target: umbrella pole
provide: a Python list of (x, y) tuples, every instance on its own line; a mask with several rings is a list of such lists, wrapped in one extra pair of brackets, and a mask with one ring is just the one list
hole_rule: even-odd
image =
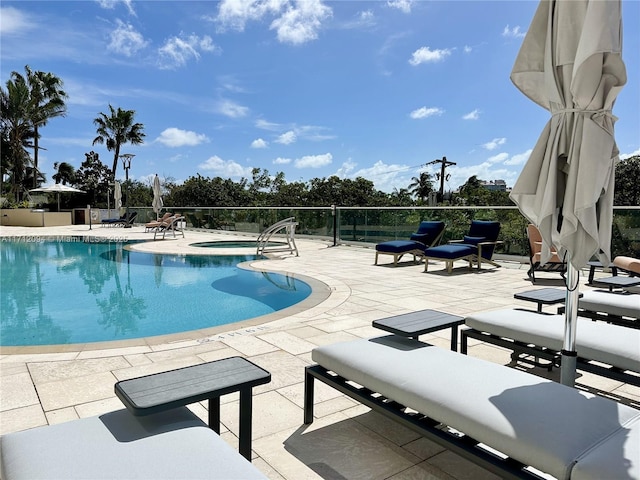
[(577, 357), (576, 348), (576, 337), (577, 317), (579, 293), (579, 274), (578, 270), (571, 262), (571, 254), (567, 253), (567, 270), (566, 279), (567, 287), (565, 308), (565, 324), (561, 363), (561, 374), (560, 383), (573, 387), (575, 383)]

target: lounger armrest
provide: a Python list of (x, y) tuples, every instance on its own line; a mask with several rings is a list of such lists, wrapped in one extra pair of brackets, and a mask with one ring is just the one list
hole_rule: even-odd
[(449, 244), (460, 243), (464, 243), (464, 240), (462, 239), (458, 239), (454, 240), (449, 240), (448, 242)]

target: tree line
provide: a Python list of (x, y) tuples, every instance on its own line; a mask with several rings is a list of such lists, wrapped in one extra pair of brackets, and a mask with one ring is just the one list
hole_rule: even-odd
[[(216, 177), (210, 178), (197, 174), (178, 185), (173, 178), (163, 179), (164, 205), (168, 208), (208, 206), (231, 207), (254, 206), (360, 206), (367, 207), (428, 205), (436, 191), (432, 175), (424, 171), (412, 178), (409, 186), (386, 193), (376, 189), (373, 182), (363, 177), (348, 179), (332, 176), (302, 181), (287, 182), (282, 171), (272, 175), (266, 169), (254, 168), (250, 178), (242, 178), (238, 181)], [(0, 88), (0, 133), (1, 139), (0, 196), (7, 198), (10, 205), (20, 205), (29, 190), (38, 187), (47, 180), (39, 169), (38, 160), (40, 133), (51, 119), (66, 116), (66, 96), (61, 79), (51, 73), (32, 70), (27, 64), (24, 75), (13, 71), (4, 88)], [(91, 146), (104, 145), (113, 155), (110, 166), (104, 164), (93, 150), (85, 154), (85, 160), (77, 170), (67, 162), (54, 163), (56, 173), (51, 177), (55, 182), (76, 187), (87, 193), (82, 195), (66, 195), (63, 199), (63, 207), (89, 204), (103, 208), (107, 207), (113, 194), (113, 186), (119, 162), (121, 147), (126, 144), (139, 145), (144, 143), (144, 125), (135, 120), (135, 111), (109, 105), (107, 113), (100, 112), (93, 121), (97, 131)], [(488, 190), (476, 176), (471, 176), (457, 192), (450, 192), (438, 201), (442, 205), (513, 205), (507, 192)], [(615, 205), (640, 205), (640, 155), (621, 161), (616, 170)], [(131, 206), (149, 206), (152, 200), (151, 184), (130, 179), (123, 189), (130, 197), (122, 199)]]

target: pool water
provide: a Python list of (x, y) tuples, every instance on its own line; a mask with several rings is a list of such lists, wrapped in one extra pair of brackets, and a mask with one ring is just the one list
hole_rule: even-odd
[(113, 242), (87, 243), (82, 241), (22, 242), (2, 241), (0, 248), (0, 346), (13, 346), (67, 344), (119, 340), (153, 336), (207, 328), (236, 322), (271, 313), (298, 303), (311, 293), (311, 287), (301, 280), (280, 274), (247, 271), (237, 267), (238, 263), (255, 259), (256, 255), (166, 255), (130, 251), (124, 248), (126, 244)]

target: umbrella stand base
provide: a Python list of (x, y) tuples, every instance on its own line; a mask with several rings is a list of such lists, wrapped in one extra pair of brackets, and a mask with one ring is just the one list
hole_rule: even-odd
[(577, 359), (577, 352), (569, 352), (562, 349), (561, 366), (561, 372), (560, 383), (567, 386), (573, 387), (575, 384), (576, 373)]

